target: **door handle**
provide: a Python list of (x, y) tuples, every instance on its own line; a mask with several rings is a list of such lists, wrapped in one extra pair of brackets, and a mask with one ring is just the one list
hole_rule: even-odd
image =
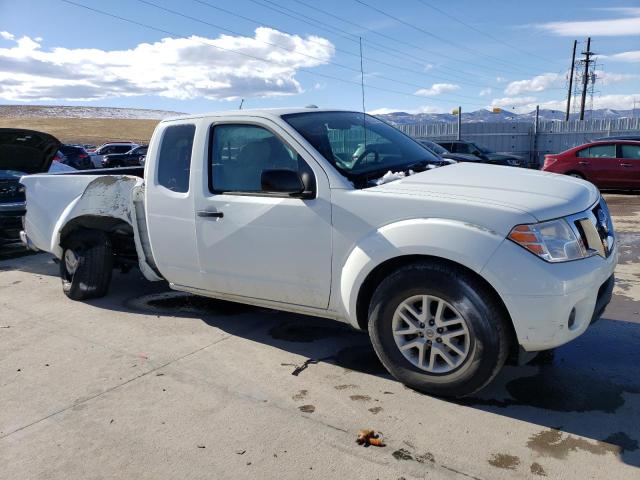
[(211, 218), (223, 218), (224, 215), (223, 212), (215, 211), (198, 211), (196, 215), (200, 217)]
[(589, 162), (587, 161), (579, 161), (578, 164), (581, 165), (589, 165)]
[(632, 164), (626, 163), (621, 163), (620, 165), (621, 167), (628, 168), (632, 167)]

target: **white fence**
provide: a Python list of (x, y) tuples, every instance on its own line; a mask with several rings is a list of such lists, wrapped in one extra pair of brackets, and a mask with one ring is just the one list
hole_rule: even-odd
[[(540, 166), (546, 153), (557, 153), (601, 137), (616, 135), (640, 135), (640, 118), (624, 118), (612, 120), (592, 120), (563, 122), (553, 121), (539, 121), (537, 128), (534, 122), (461, 123), (461, 139), (475, 142), (498, 152), (510, 152), (527, 158), (532, 166)], [(457, 123), (440, 123), (438, 124), (424, 124), (402, 125), (398, 127), (407, 134), (416, 138), (425, 138), (439, 140), (457, 139)]]

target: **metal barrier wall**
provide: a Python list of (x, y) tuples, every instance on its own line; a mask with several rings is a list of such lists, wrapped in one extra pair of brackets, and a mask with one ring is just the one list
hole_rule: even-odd
[[(510, 152), (528, 159), (532, 167), (542, 166), (545, 154), (560, 152), (600, 137), (616, 135), (640, 135), (640, 118), (624, 118), (612, 120), (593, 120), (561, 122), (557, 121), (540, 121), (536, 127), (535, 122), (501, 122), (479, 123), (462, 123), (461, 139), (475, 142), (497, 152)], [(440, 123), (438, 124), (423, 124), (401, 125), (397, 128), (415, 138), (426, 138), (434, 140), (455, 140), (457, 136), (457, 123)]]

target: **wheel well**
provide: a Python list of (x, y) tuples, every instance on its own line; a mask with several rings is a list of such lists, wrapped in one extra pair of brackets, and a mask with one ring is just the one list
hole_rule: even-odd
[(97, 230), (105, 232), (108, 236), (111, 242), (114, 256), (114, 261), (117, 266), (133, 266), (138, 264), (138, 258), (135, 244), (133, 228), (130, 224), (123, 220), (117, 218), (97, 215), (87, 215), (72, 219), (63, 228), (60, 233), (60, 245), (64, 245), (64, 243), (69, 236), (81, 230)]
[(573, 170), (565, 172), (565, 175), (576, 175), (583, 179), (587, 178), (585, 176), (585, 175), (578, 171)]
[[(423, 255), (407, 255), (390, 259), (375, 267), (369, 274), (364, 281), (359, 291), (356, 306), (356, 313), (358, 325), (362, 330), (367, 330), (368, 326), (368, 312), (371, 299), (375, 290), (382, 280), (388, 276), (394, 271), (400, 268), (413, 263), (428, 261), (432, 261), (451, 265), (463, 270), (468, 274), (484, 284), (493, 295), (508, 321), (511, 338), (515, 340), (516, 335), (510, 315), (504, 303), (492, 285), (481, 276), (472, 270), (465, 266), (456, 262), (439, 257)], [(517, 347), (517, 340), (511, 344)]]

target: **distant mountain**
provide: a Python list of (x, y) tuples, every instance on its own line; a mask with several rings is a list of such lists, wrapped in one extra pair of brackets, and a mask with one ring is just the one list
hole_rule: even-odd
[(139, 119), (154, 119), (158, 120), (173, 116), (184, 115), (179, 112), (147, 109), (101, 107), (71, 106), (45, 106), (23, 105), (0, 105), (0, 117), (9, 118), (24, 118), (28, 117), (47, 118), (86, 118)]
[[(388, 122), (396, 125), (419, 124), (442, 123), (452, 123), (457, 122), (457, 116), (446, 113), (439, 114), (427, 113), (412, 114), (404, 112), (393, 112), (393, 113), (377, 115), (380, 118)], [(535, 120), (535, 111), (527, 113), (519, 114), (503, 110), (497, 114), (485, 109), (468, 112), (463, 111), (462, 120), (467, 123), (490, 122), (515, 121), (529, 122)], [(607, 119), (628, 118), (637, 117), (640, 112), (631, 110), (600, 109), (587, 112), (585, 115), (586, 119)], [(559, 121), (564, 120), (564, 112), (556, 110), (540, 110), (539, 115), (539, 120), (552, 120)], [(577, 114), (570, 115), (570, 120), (577, 120)]]

